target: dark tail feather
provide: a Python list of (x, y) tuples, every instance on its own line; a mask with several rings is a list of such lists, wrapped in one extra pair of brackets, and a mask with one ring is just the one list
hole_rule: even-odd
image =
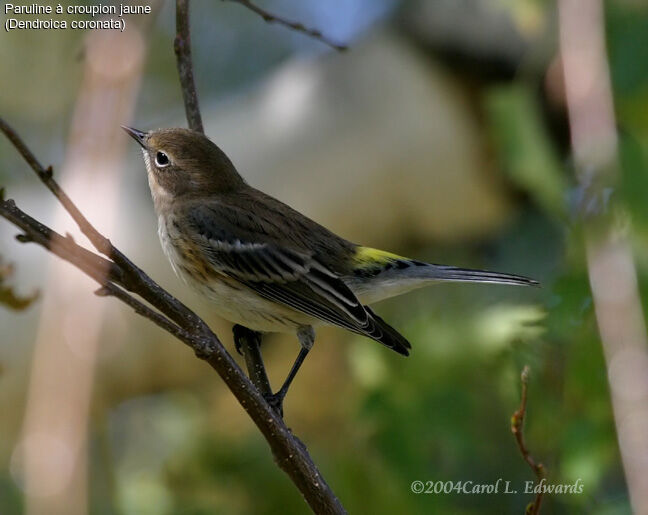
[(427, 270), (430, 278), (441, 280), (455, 281), (476, 282), (518, 285), (526, 285), (539, 286), (538, 281), (528, 277), (512, 274), (494, 272), (481, 270), (458, 268), (458, 267), (442, 265), (427, 265)]
[(367, 305), (365, 308), (373, 320), (372, 328), (363, 334), (384, 345), (398, 353), (405, 356), (409, 356), (409, 350), (411, 346), (407, 339), (402, 336), (401, 334), (388, 324), (379, 316), (372, 311)]

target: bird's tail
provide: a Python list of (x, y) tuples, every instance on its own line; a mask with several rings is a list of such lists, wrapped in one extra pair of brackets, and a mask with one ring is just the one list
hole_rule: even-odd
[(533, 286), (538, 286), (539, 282), (529, 277), (513, 274), (494, 272), (476, 269), (470, 269), (444, 265), (429, 264), (416, 261), (413, 265), (423, 267), (423, 271), (419, 276), (442, 281), (477, 282), (514, 285)]
[(437, 281), (473, 282), (504, 284), (511, 285), (538, 286), (538, 281), (525, 276), (443, 265), (431, 264), (407, 258), (379, 250), (366, 247), (357, 247), (355, 265), (352, 275), (348, 277), (347, 282), (356, 295), (365, 303), (369, 304), (404, 293)]

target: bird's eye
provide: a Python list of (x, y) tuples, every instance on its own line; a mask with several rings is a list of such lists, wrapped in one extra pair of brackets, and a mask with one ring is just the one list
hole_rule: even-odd
[(155, 158), (155, 163), (158, 167), (162, 168), (168, 166), (170, 161), (168, 157), (164, 152), (158, 151)]

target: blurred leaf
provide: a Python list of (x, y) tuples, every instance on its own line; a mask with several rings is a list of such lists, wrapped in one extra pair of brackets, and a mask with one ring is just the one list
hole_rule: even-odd
[(491, 131), (502, 166), (513, 182), (529, 193), (536, 203), (552, 216), (561, 216), (565, 210), (565, 193), (567, 185), (559, 160), (543, 124), (538, 105), (528, 87), (522, 84), (514, 84), (491, 89), (486, 96), (486, 108)]
[(648, 68), (637, 64), (648, 62), (648, 54), (648, 5), (644, 2), (606, 2), (608, 54), (609, 52), (611, 75), (616, 95), (627, 96), (641, 91), (648, 92)]
[(20, 296), (15, 293), (12, 287), (5, 284), (6, 281), (11, 278), (14, 272), (14, 268), (12, 264), (4, 264), (0, 256), (0, 304), (4, 305), (14, 310), (19, 311), (27, 309), (39, 296), (38, 292), (35, 292), (28, 296)]
[(622, 134), (619, 141), (619, 155), (622, 175), (621, 180), (621, 193), (632, 216), (634, 222), (648, 229), (648, 204), (646, 201), (646, 194), (648, 191), (648, 161), (645, 151), (637, 140), (626, 134)]
[(476, 319), (476, 334), (479, 335), (481, 344), (496, 350), (509, 345), (511, 341), (520, 340), (529, 340), (537, 338), (544, 332), (543, 323), (545, 313), (539, 306), (533, 305), (516, 305), (518, 306), (500, 304), (487, 307)]

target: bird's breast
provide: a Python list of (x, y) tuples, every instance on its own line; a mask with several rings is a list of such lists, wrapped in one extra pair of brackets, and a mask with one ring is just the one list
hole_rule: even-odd
[(164, 215), (160, 214), (158, 221), (158, 233), (162, 247), (175, 273), (190, 287), (213, 302), (214, 310), (220, 317), (235, 323), (241, 324), (254, 330), (268, 332), (280, 332), (293, 331), (302, 326), (317, 323), (313, 318), (283, 305), (265, 299), (243, 284), (219, 272), (208, 260), (203, 251), (182, 234), (173, 213)]

